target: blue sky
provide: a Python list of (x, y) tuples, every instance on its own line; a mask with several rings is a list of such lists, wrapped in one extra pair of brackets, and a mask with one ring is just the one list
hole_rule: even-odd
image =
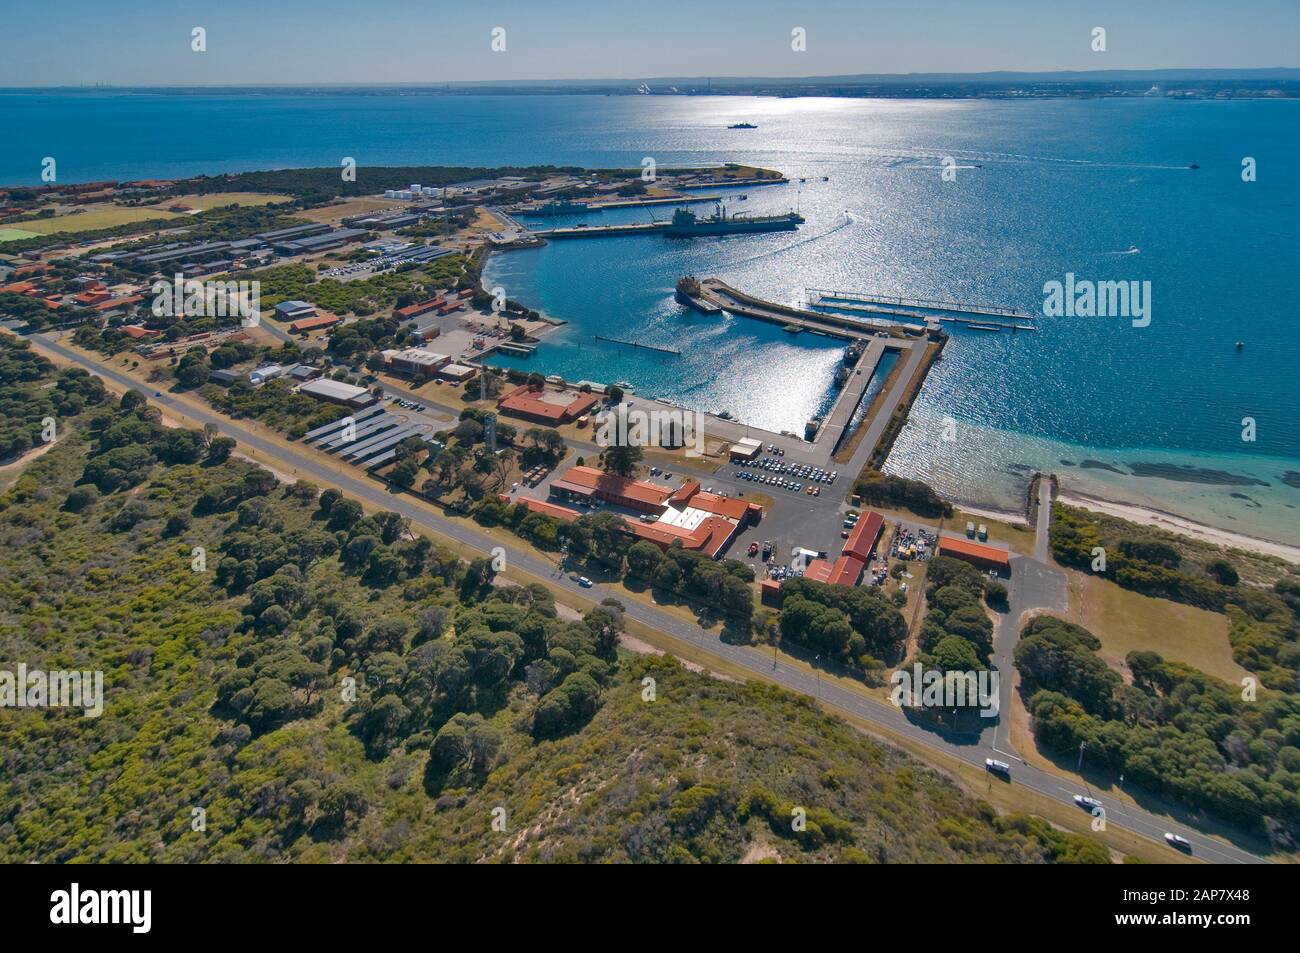
[[(1188, 67), (1300, 66), (1300, 0), (1073, 0), (746, 0), (544, 0), (493, 2), (430, 0), (205, 0), (92, 0), (0, 0), (0, 86), (418, 82), (678, 76), (794, 76), (873, 72), (967, 72), (998, 69), (1032, 70)], [(207, 53), (190, 51), (191, 30), (198, 25), (207, 30)], [(1107, 52), (1090, 50), (1090, 30), (1099, 25), (1107, 30)], [(789, 37), (794, 26), (807, 30), (807, 52), (792, 52)], [(490, 51), (491, 29), (506, 29), (506, 52)]]

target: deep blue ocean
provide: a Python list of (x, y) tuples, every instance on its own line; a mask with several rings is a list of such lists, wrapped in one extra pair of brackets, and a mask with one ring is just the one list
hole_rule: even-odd
[[(1149, 505), (1234, 529), (1300, 544), (1300, 491), (1280, 479), (1300, 467), (1300, 337), (1296, 329), (1300, 268), (1300, 182), (1293, 165), (1300, 148), (1300, 101), (963, 101), (622, 97), (450, 97), (434, 95), (170, 95), (90, 91), (0, 93), (0, 183), (37, 183), (42, 156), (56, 157), (61, 181), (154, 177), (306, 165), (337, 166), (344, 155), (366, 164), (557, 164), (638, 167), (647, 155), (663, 166), (739, 161), (780, 169), (796, 182), (745, 190), (734, 211), (802, 211), (808, 221), (797, 233), (676, 241), (657, 236), (582, 240), (494, 257), (487, 276), (514, 297), (570, 323), (528, 362), (571, 379), (630, 380), (640, 393), (730, 413), (762, 427), (797, 430), (827, 402), (838, 346), (745, 319), (713, 319), (682, 311), (672, 301), (673, 282), (682, 274), (716, 275), (759, 296), (797, 304), (808, 287), (825, 287), (1042, 309), (1044, 282), (1066, 279), (1151, 281), (1152, 321), (1138, 329), (1126, 318), (1039, 318), (1040, 332), (1014, 334), (956, 330), (888, 464), (973, 504), (1019, 505), (1027, 468), (1051, 467), (1068, 487)], [(681, 348), (680, 358), (595, 342), (595, 333)], [(1168, 479), (1170, 465), (1222, 472), (1219, 484)], [(590, 222), (649, 221), (649, 209), (591, 216)], [(938, 439), (946, 416), (957, 422), (957, 441)], [(1243, 158), (1255, 158), (1258, 181), (1242, 182)], [(1242, 440), (1243, 418), (1254, 418), (1255, 441)], [(956, 164), (955, 181), (943, 181), (946, 157)], [(758, 129), (727, 130), (742, 119)]]

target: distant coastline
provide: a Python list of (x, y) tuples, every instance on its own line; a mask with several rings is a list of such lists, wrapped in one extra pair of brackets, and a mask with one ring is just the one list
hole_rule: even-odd
[(1035, 72), (999, 71), (956, 73), (858, 74), (776, 77), (670, 77), (374, 83), (234, 84), (145, 86), (100, 84), (65, 86), (0, 87), (0, 96), (13, 93), (82, 93), (99, 91), (116, 94), (167, 95), (277, 95), (462, 96), (493, 95), (724, 96), (925, 99), (1028, 99), (1161, 97), (1179, 99), (1300, 99), (1300, 66), (1245, 69), (1215, 69), (1201, 68)]

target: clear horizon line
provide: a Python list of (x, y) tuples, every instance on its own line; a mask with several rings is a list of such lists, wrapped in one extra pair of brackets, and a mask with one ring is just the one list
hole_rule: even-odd
[(883, 73), (838, 73), (799, 75), (651, 76), (605, 77), (554, 77), (550, 78), (362, 81), (316, 81), (280, 82), (268, 81), (197, 83), (113, 83), (39, 84), (0, 86), (0, 90), (71, 89), (110, 87), (128, 89), (282, 88), (462, 86), (540, 86), (548, 84), (710, 83), (767, 82), (795, 84), (799, 82), (816, 83), (863, 81), (902, 81), (919, 78), (946, 77), (956, 81), (966, 78), (994, 77), (1069, 76), (1175, 73), (1261, 73), (1281, 71), (1295, 72), (1300, 80), (1300, 66), (1275, 65), (1262, 67), (1207, 67), (1193, 66), (1039, 70), (994, 69), (977, 71), (944, 72), (935, 70)]

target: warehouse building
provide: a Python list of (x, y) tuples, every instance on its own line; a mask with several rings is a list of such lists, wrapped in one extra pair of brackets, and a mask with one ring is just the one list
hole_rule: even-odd
[(321, 379), (304, 384), (298, 391), (318, 399), (355, 408), (366, 407), (378, 401), (376, 397), (364, 388), (329, 379)]

